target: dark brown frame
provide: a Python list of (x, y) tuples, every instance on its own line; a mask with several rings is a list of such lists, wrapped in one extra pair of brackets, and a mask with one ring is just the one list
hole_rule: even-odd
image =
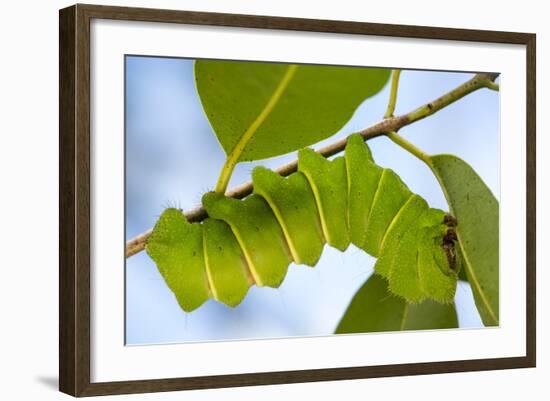
[[(60, 255), (59, 302), (59, 390), (74, 396), (85, 396), (211, 388), (365, 378), (532, 367), (536, 365), (536, 268), (535, 263), (536, 241), (536, 138), (535, 128), (536, 112), (536, 34), (336, 21), (212, 13), (88, 5), (77, 4), (59, 11), (60, 85), (59, 121), (60, 125), (59, 218), (60, 227), (59, 248)], [(370, 35), (415, 38), (502, 43), (525, 45), (527, 50), (527, 160), (526, 295), (526, 356), (518, 357), (405, 364), (258, 373), (132, 381), (90, 383), (90, 103), (90, 22), (92, 18), (204, 25)]]

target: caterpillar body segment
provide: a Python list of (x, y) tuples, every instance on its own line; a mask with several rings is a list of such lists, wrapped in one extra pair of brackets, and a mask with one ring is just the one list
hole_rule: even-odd
[(204, 260), (203, 239), (203, 226), (189, 223), (179, 209), (170, 208), (165, 210), (157, 222), (152, 233), (147, 245), (147, 253), (156, 263), (158, 269), (168, 286), (173, 292), (181, 308), (186, 311), (195, 310), (211, 297)]
[(396, 215), (387, 230), (382, 242), (379, 255), (376, 264), (376, 271), (388, 279), (393, 269), (396, 257), (399, 253), (399, 247), (405, 236), (418, 222), (418, 220), (429, 208), (427, 202), (418, 195), (413, 194)]
[(444, 222), (446, 213), (438, 209), (426, 208), (418, 218), (416, 223), (407, 230), (395, 252), (389, 271), (385, 268), (379, 269), (379, 264), (384, 257), (378, 259), (375, 269), (389, 280), (389, 287), (391, 291), (404, 297), (410, 303), (422, 302), (426, 297), (442, 303), (452, 302), (456, 288), (457, 276), (454, 266), (449, 266), (443, 247), (442, 241), (448, 228)]
[(234, 235), (229, 225), (221, 220), (213, 219), (206, 219), (202, 225), (203, 233), (203, 248), (205, 264), (205, 268), (213, 298), (229, 306), (235, 306), (239, 304), (245, 296), (252, 282), (244, 255), (239, 244)]
[(361, 247), (365, 241), (366, 227), (371, 208), (378, 185), (383, 169), (375, 164), (368, 146), (362, 146), (365, 145), (361, 136), (357, 135), (351, 135), (348, 140), (348, 145), (345, 150), (345, 156), (348, 190), (348, 221), (350, 233), (350, 238), (352, 243)]
[(286, 275), (287, 268), (292, 259), (282, 230), (267, 202), (261, 196), (254, 194), (243, 200), (238, 200), (210, 191), (203, 196), (203, 205), (211, 218), (224, 221), (229, 224), (241, 248), (254, 281), (259, 286), (278, 287)]
[(254, 186), (254, 192), (264, 198), (276, 217), (284, 233), (290, 252), (295, 263), (315, 266), (320, 258), (325, 242), (315, 198), (306, 178), (302, 173), (297, 172), (285, 178), (269, 169), (259, 166), (253, 170), (252, 175)]
[[(420, 303), (426, 296), (421, 287), (418, 272), (418, 237), (419, 229), (417, 223), (408, 230), (396, 246), (395, 251), (401, 253), (393, 258), (389, 272), (386, 276), (382, 275), (388, 279), (388, 288), (393, 293), (398, 294), (411, 303)], [(378, 273), (378, 269), (375, 263), (375, 269)]]
[[(419, 262), (418, 258), (421, 235), (423, 227), (430, 224), (441, 225), (444, 217), (444, 212), (426, 207), (421, 212), (417, 217), (416, 223), (409, 227), (401, 238), (394, 251), (398, 257), (394, 255), (389, 267), (382, 269), (380, 274), (388, 279), (390, 291), (401, 295), (411, 303), (421, 302), (426, 296), (421, 283), (421, 277), (418, 270)], [(377, 262), (384, 260), (386, 252)], [(375, 264), (375, 269), (379, 271), (378, 267)]]
[(341, 156), (331, 161), (311, 149), (307, 148), (299, 151), (298, 156), (298, 171), (304, 174), (313, 192), (319, 213), (325, 239), (328, 244), (342, 251), (344, 251), (350, 245), (347, 210), (347, 177), (345, 161)]
[(368, 253), (375, 257), (379, 256), (379, 252), (383, 237), (390, 225), (392, 220), (413, 194), (395, 173), (389, 169), (384, 169), (377, 187), (369, 214), (367, 220), (364, 243), (357, 245)]
[(251, 285), (278, 287), (284, 278), (291, 262), (314, 266), (318, 261), (325, 243), (343, 251), (352, 243), (378, 259), (375, 265), (376, 272), (386, 278), (393, 293), (413, 303), (429, 298), (444, 303), (453, 301), (457, 278), (454, 228), (456, 220), (441, 210), (430, 208), (424, 199), (412, 192), (392, 170), (379, 167), (374, 163), (370, 150), (358, 134), (348, 139), (344, 157), (328, 160), (310, 149), (299, 150), (298, 171), (285, 178), (263, 167), (256, 167), (252, 174), (254, 193), (242, 201), (211, 192), (203, 195), (203, 205), (209, 216), (201, 223), (188, 223), (179, 210), (167, 209), (156, 224), (146, 248), (184, 311), (194, 310), (210, 297), (231, 306), (241, 303)]

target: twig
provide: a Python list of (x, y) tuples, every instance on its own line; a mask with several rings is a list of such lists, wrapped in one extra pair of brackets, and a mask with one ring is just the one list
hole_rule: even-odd
[(392, 77), (389, 102), (387, 108), (384, 118), (388, 118), (393, 117), (396, 105), (397, 96), (399, 80), (401, 72), (398, 68), (397, 70), (393, 70)]
[[(479, 73), (466, 82), (440, 97), (410, 112), (400, 116), (386, 118), (379, 122), (365, 129), (358, 132), (366, 140), (394, 131), (396, 132), (403, 127), (427, 117), (467, 95), (481, 88), (497, 89), (494, 80), (498, 77), (499, 73)], [(152, 232), (152, 228), (126, 242), (126, 258), (143, 251), (147, 241)], [(344, 138), (317, 150), (322, 156), (329, 157), (343, 151), (348, 139)], [(226, 196), (240, 199), (245, 197), (253, 191), (252, 181), (249, 181), (227, 191)], [(184, 213), (189, 222), (200, 222), (207, 216), (206, 211), (200, 206)], [(287, 176), (297, 170), (297, 162), (296, 160), (273, 170), (283, 176)]]

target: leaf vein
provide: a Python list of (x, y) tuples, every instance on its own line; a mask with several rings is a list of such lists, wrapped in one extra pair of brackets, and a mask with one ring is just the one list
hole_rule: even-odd
[(223, 167), (216, 189), (217, 192), (224, 193), (234, 168), (247, 145), (259, 128), (274, 109), (298, 69), (297, 65), (292, 64), (287, 67), (286, 71), (280, 81), (275, 90), (262, 110), (240, 138), (229, 154)]
[(494, 324), (498, 324), (498, 320), (495, 313), (486, 297), (485, 293), (483, 292), (469, 260), (469, 258), (463, 247), (462, 242), (460, 238), (460, 233), (458, 229), (457, 231), (458, 241), (467, 271), (468, 277), (469, 282), (475, 286), (480, 297), (485, 307), (493, 320)]

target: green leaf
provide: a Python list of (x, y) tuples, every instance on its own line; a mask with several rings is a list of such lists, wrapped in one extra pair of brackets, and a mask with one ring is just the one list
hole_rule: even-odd
[(477, 307), (483, 322), (487, 326), (495, 326), (499, 324), (499, 203), (483, 181), (472, 168), (464, 161), (454, 155), (437, 155), (431, 157), (433, 168), (443, 189), (451, 211), (458, 221), (457, 230), (459, 249), (461, 253), (462, 265), (472, 289)]
[(387, 280), (374, 273), (356, 293), (335, 331), (336, 334), (408, 330), (441, 329), (458, 327), (458, 320), (454, 304), (443, 304), (428, 300), (418, 304), (410, 304), (401, 298), (393, 295), (388, 289)]
[(369, 68), (299, 65), (273, 63), (199, 60), (195, 64), (195, 76), (197, 89), (205, 112), (228, 158), (233, 153), (236, 157), (235, 162), (257, 160), (287, 153), (318, 142), (336, 133), (351, 117), (356, 108), (367, 98), (379, 92), (385, 85), (390, 75), (390, 70)]

